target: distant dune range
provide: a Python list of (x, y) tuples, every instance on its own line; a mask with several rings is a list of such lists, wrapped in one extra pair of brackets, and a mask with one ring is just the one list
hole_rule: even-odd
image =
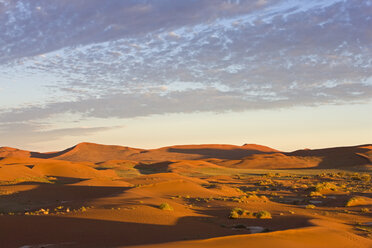
[(50, 176), (73, 178), (115, 178), (117, 174), (115, 169), (127, 172), (139, 171), (143, 174), (155, 172), (160, 173), (164, 172), (187, 173), (192, 173), (201, 169), (220, 169), (226, 168), (249, 169), (295, 169), (306, 168), (329, 169), (343, 169), (359, 167), (370, 168), (372, 159), (372, 145), (366, 145), (309, 150), (307, 149), (290, 152), (283, 152), (264, 146), (252, 144), (246, 144), (242, 146), (209, 144), (210, 145), (186, 145), (172, 146), (155, 149), (140, 149), (121, 146), (104, 145), (91, 143), (81, 143), (77, 145), (62, 151), (43, 153), (27, 151), (6, 147), (0, 148), (0, 170), (1, 180), (13, 180), (17, 178), (24, 178)]
[(299, 150), (292, 152), (283, 152), (264, 146), (253, 144), (246, 144), (242, 146), (213, 144), (201, 145), (186, 145), (172, 146), (155, 149), (141, 149), (122, 146), (105, 145), (90, 143), (82, 143), (62, 151), (43, 153), (26, 151), (8, 147), (0, 147), (0, 158), (31, 158), (60, 160), (74, 162), (83, 162), (100, 163), (112, 160), (127, 160), (139, 162), (154, 162), (185, 160), (203, 160), (218, 165), (230, 167), (258, 169), (303, 168), (335, 168), (361, 166), (371, 164), (372, 158), (372, 145), (365, 145), (319, 149), (309, 149)]

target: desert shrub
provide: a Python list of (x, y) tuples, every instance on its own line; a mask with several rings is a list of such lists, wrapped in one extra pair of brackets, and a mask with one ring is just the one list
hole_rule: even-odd
[(323, 195), (319, 192), (313, 191), (311, 192), (310, 192), (309, 196), (312, 197), (322, 197)]
[(366, 200), (362, 197), (360, 197), (356, 196), (351, 198), (347, 201), (346, 206), (347, 207), (361, 205), (365, 204), (366, 202)]
[(48, 215), (49, 213), (49, 209), (42, 209), (44, 208), (41, 209), (34, 212), (33, 213), (33, 214), (38, 215)]
[(255, 217), (261, 219), (271, 219), (272, 217), (270, 212), (264, 210), (259, 212), (258, 212), (254, 214)]
[(322, 174), (318, 174), (317, 177), (320, 178), (327, 178), (327, 173), (320, 173)]
[(356, 172), (357, 173), (352, 173), (354, 174), (350, 175), (350, 179), (355, 180), (361, 180), (361, 175), (360, 174)]
[(371, 181), (371, 176), (372, 175), (368, 174), (364, 173), (366, 174), (362, 174), (360, 178), (362, 179), (360, 180), (367, 182)]
[(159, 209), (163, 210), (172, 211), (174, 210), (172, 206), (167, 203), (163, 203), (159, 205)]
[(274, 182), (270, 179), (265, 179), (267, 180), (262, 180), (255, 184), (258, 186), (265, 186), (274, 185)]
[(343, 177), (341, 178), (345, 177), (346, 173), (344, 172), (339, 172), (337, 173), (338, 177)]
[(329, 190), (336, 191), (338, 188), (338, 186), (332, 183), (328, 182), (323, 182), (325, 183), (318, 183), (315, 187), (315, 191), (318, 192), (322, 191), (323, 190)]
[(229, 218), (232, 219), (236, 219), (240, 217), (240, 214), (239, 216), (238, 212), (232, 210), (230, 213)]
[(370, 211), (370, 209), (368, 208), (362, 208), (361, 211), (363, 213), (369, 213)]
[(247, 194), (246, 198), (249, 199), (258, 199), (258, 196), (254, 193), (252, 194)]
[(273, 173), (267, 173), (263, 175), (263, 177), (267, 177), (268, 178), (273, 177), (276, 175)]
[(219, 185), (215, 183), (211, 183), (209, 184), (203, 184), (202, 186), (209, 189), (221, 189), (222, 188), (221, 185)]
[(234, 188), (236, 191), (242, 194), (244, 194), (244, 193), (241, 189), (236, 187), (237, 188)]
[(229, 218), (232, 219), (236, 219), (240, 217), (241, 216), (249, 215), (249, 211), (239, 208), (233, 208), (230, 212)]

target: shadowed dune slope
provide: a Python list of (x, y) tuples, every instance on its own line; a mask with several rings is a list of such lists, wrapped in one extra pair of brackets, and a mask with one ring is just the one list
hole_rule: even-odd
[(164, 244), (137, 246), (130, 246), (134, 248), (146, 247), (183, 248), (187, 248), (191, 247), (196, 248), (207, 248), (211, 247), (215, 248), (224, 247), (251, 247), (264, 248), (268, 247), (291, 248), (303, 247), (304, 248), (340, 248), (338, 247), (351, 248), (357, 247), (364, 248), (368, 248), (372, 247), (372, 241), (354, 234), (348, 233), (343, 225), (339, 225), (335, 226), (333, 223), (323, 220), (314, 219), (312, 222), (315, 226), (267, 233), (227, 236), (208, 239), (189, 241), (172, 242)]
[(253, 154), (242, 159), (238, 160), (217, 160), (211, 161), (218, 165), (237, 168), (258, 169), (276, 169), (307, 168), (332, 169), (356, 167), (361, 166), (370, 165), (372, 157), (372, 146), (364, 145), (363, 146), (341, 147), (321, 149), (311, 150), (310, 149), (300, 150), (288, 153), (275, 153)]
[(286, 153), (286, 155), (299, 157), (304, 158), (309, 158), (313, 157), (322, 158), (318, 165), (319, 168), (340, 168), (354, 166), (360, 166), (365, 165), (371, 163), (372, 147), (371, 145), (360, 145), (362, 146), (341, 147), (318, 149), (311, 150), (309, 149), (295, 151), (290, 153)]
[[(158, 162), (168, 160), (192, 160), (209, 158), (230, 159), (240, 159), (251, 154), (276, 152), (278, 151), (268, 147), (257, 145), (246, 145), (242, 146), (226, 145), (195, 145), (173, 146), (147, 150), (118, 146), (112, 146), (89, 143), (81, 143), (62, 152), (50, 153), (44, 154), (44, 158), (50, 158), (62, 160), (75, 161), (103, 162), (109, 160), (124, 160), (141, 161)], [(38, 157), (42, 157), (43, 155), (34, 153)]]
[[(169, 168), (167, 161), (177, 162), (178, 161), (202, 160), (207, 161), (206, 166), (214, 165), (239, 168), (264, 169), (314, 168), (342, 168), (358, 166), (370, 165), (372, 158), (372, 145), (366, 145), (346, 147), (340, 147), (310, 150), (310, 149), (299, 150), (292, 152), (281, 152), (268, 147), (252, 144), (246, 144), (242, 146), (212, 144), (202, 145), (179, 145), (147, 150), (120, 146), (103, 145), (91, 143), (81, 143), (75, 146), (59, 152), (41, 153), (25, 151), (7, 147), (0, 148), (0, 158), (12, 157), (48, 159), (79, 162), (102, 163), (104, 166), (104, 161), (119, 161), (117, 160), (130, 161), (134, 164), (139, 162), (148, 163), (158, 163), (159, 170), (164, 171)], [(171, 166), (171, 170), (175, 170), (175, 166)], [(143, 165), (145, 170), (147, 165)], [(155, 164), (151, 166), (155, 168)]]

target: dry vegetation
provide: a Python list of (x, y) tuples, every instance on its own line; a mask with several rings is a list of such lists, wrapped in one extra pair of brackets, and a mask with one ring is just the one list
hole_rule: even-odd
[[(311, 235), (304, 231), (298, 232), (296, 238), (314, 235), (318, 237), (320, 245), (329, 242), (329, 237), (321, 235), (325, 233), (334, 233), (333, 238), (343, 240), (345, 247), (352, 247), (356, 239), (362, 248), (371, 245), (372, 201), (371, 172), (367, 169), (308, 169), (264, 170), (224, 167), (216, 165), (212, 166), (212, 161), (170, 161), (153, 164), (148, 161), (144, 168), (142, 163), (118, 160), (110, 160), (96, 163), (53, 160), (29, 159), (25, 161), (7, 158), (0, 161), (0, 170), (24, 164), (34, 164), (36, 169), (24, 169), (25, 173), (20, 176), (8, 174), (7, 180), (0, 180), (0, 247), (18, 247), (31, 244), (60, 244), (66, 242), (66, 237), (84, 247), (99, 247), (107, 245), (100, 233), (108, 233), (110, 245), (116, 247), (133, 245), (152, 244), (175, 241), (209, 239), (240, 234), (246, 234), (250, 241), (246, 244), (256, 244), (259, 240), (253, 233), (265, 232), (265, 237), (280, 237), (282, 231), (291, 238), (292, 233), (284, 231), (305, 227)], [(94, 237), (92, 241), (83, 238), (76, 228), (81, 228), (87, 236)], [(79, 169), (78, 173), (70, 170), (76, 165)], [(301, 243), (293, 243), (293, 246), (301, 247)], [(140, 228), (141, 238), (136, 237)], [(177, 171), (169, 171), (169, 168), (177, 168)], [(177, 162), (177, 167), (170, 166)], [(16, 233), (23, 233), (22, 238)], [(164, 233), (171, 233), (170, 237)]]

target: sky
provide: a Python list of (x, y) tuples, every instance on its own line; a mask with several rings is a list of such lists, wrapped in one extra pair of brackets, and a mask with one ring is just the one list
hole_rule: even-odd
[(146, 148), (154, 148), (171, 145), (219, 143), (241, 145), (252, 142), (285, 151), (292, 151), (298, 149), (367, 144), (372, 142), (372, 0), (197, 0), (183, 1), (161, 0), (73, 0), (0, 0), (0, 145), (38, 151), (51, 151), (65, 149), (83, 141)]

